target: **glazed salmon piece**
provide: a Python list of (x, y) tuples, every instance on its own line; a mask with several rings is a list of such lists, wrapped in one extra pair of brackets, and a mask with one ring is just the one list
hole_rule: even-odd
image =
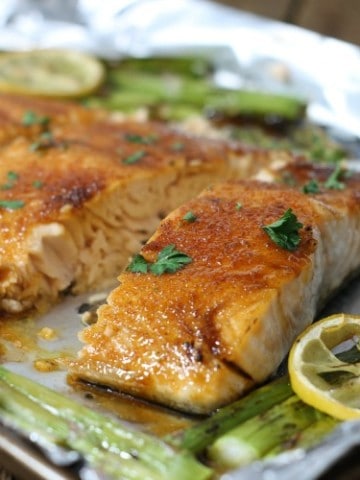
[[(269, 377), (280, 364), (297, 334), (313, 321), (319, 307), (360, 265), (360, 177), (354, 174), (340, 190), (321, 188), (318, 194), (304, 194), (300, 187), (311, 179), (325, 180), (331, 170), (304, 164), (274, 173), (274, 183), (255, 181), (237, 181), (222, 183), (207, 189), (198, 197), (184, 204), (163, 220), (156, 232), (140, 252), (142, 260), (149, 266), (156, 262), (163, 249), (172, 245), (190, 260), (175, 272), (158, 275), (148, 271), (124, 271), (119, 278), (119, 286), (112, 291), (106, 304), (99, 309), (97, 323), (85, 329), (81, 335), (84, 346), (70, 369), (71, 377), (103, 385), (181, 410), (198, 413), (208, 413), (240, 396)], [(271, 239), (262, 227), (279, 219), (290, 207), (301, 225), (299, 246), (293, 250), (282, 248)], [(291, 173), (298, 185), (292, 188), (280, 183), (281, 176)]]
[[(62, 292), (82, 292), (114, 284), (117, 276), (129, 259), (154, 232), (161, 218), (210, 184), (221, 179), (247, 176), (263, 165), (277, 160), (277, 155), (243, 149), (241, 145), (190, 136), (160, 124), (148, 122), (116, 121), (99, 111), (91, 111), (74, 104), (33, 99), (16, 96), (2, 96), (0, 103), (0, 138), (3, 131), (0, 154), (0, 312), (15, 314), (34, 308), (42, 310), (58, 299)], [(24, 117), (30, 112), (34, 119), (29, 125), (24, 125)], [(45, 115), (47, 122), (40, 121)]]

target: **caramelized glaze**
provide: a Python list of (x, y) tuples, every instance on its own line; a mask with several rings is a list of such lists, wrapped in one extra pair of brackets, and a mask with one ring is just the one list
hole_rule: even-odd
[[(358, 233), (360, 224), (359, 175), (354, 174), (341, 191), (322, 189), (318, 195), (306, 195), (300, 190), (310, 177), (323, 182), (331, 170), (299, 163), (299, 169), (292, 165), (287, 171), (296, 177), (297, 187), (291, 188), (276, 182), (236, 181), (219, 184), (210, 188), (169, 215), (141, 251), (146, 260), (154, 263), (159, 252), (167, 245), (175, 245), (176, 249), (191, 257), (192, 262), (176, 272), (159, 276), (125, 271), (119, 278), (120, 285), (110, 294), (107, 304), (99, 309), (99, 321), (84, 331), (81, 338), (85, 343), (78, 360), (71, 366), (70, 374), (173, 407), (194, 412), (207, 412), (234, 399), (271, 375), (283, 359), (296, 335), (312, 321), (319, 306), (360, 263), (360, 241)], [(301, 240), (298, 249), (291, 251), (281, 248), (270, 239), (262, 227), (280, 218), (289, 207), (303, 225), (300, 231)], [(190, 210), (196, 217), (196, 221), (189, 223), (182, 218)], [(286, 171), (280, 170), (273, 174), (278, 180)]]

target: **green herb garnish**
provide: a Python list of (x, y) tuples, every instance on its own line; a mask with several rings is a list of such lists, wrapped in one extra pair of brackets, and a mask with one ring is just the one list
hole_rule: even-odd
[(339, 163), (326, 181), (324, 185), (326, 189), (342, 190), (345, 188), (345, 184), (339, 180), (344, 173), (344, 171), (340, 164)]
[(284, 184), (289, 186), (291, 187), (295, 187), (297, 182), (295, 178), (291, 172), (284, 172), (281, 179)]
[(181, 151), (183, 150), (185, 146), (183, 142), (174, 142), (171, 146), (171, 150), (175, 151), (178, 152), (176, 151)]
[(268, 234), (272, 241), (282, 248), (286, 249), (291, 251), (296, 249), (300, 243), (300, 239), (299, 230), (304, 226), (298, 220), (295, 214), (293, 213), (290, 207), (278, 220), (269, 225), (263, 226), (263, 230)]
[(55, 146), (55, 142), (53, 136), (51, 132), (46, 131), (42, 133), (39, 137), (37, 141), (33, 142), (29, 147), (30, 151), (35, 152), (41, 150), (50, 148), (54, 146)]
[(304, 185), (302, 189), (305, 194), (315, 194), (320, 192), (320, 188), (319, 184), (315, 179), (311, 179), (308, 183)]
[(134, 164), (136, 163), (143, 158), (146, 154), (146, 152), (144, 151), (138, 151), (134, 153), (123, 159), (122, 162), (125, 164)]
[(43, 186), (43, 182), (40, 180), (35, 180), (32, 182), (32, 186), (37, 189), (41, 189)]
[(140, 144), (147, 145), (155, 143), (157, 139), (158, 139), (156, 135), (151, 135), (143, 136), (136, 134), (125, 134), (125, 139), (130, 142)]
[(130, 264), (128, 265), (127, 270), (133, 273), (146, 273), (148, 272), (149, 262), (140, 254), (136, 254), (133, 258)]
[(0, 200), (0, 208), (4, 208), (10, 210), (16, 210), (21, 208), (24, 207), (25, 203), (24, 201), (20, 200)]
[(9, 181), (15, 182), (19, 179), (19, 175), (18, 173), (13, 171), (10, 171), (7, 173), (7, 177)]
[(136, 254), (127, 268), (128, 271), (135, 273), (145, 273), (150, 272), (156, 275), (161, 275), (165, 273), (174, 273), (182, 268), (187, 264), (192, 262), (192, 258), (177, 250), (174, 245), (166, 245), (158, 254), (156, 261), (153, 263), (148, 262), (141, 254)]
[(14, 187), (19, 178), (19, 174), (13, 171), (8, 171), (7, 174), (7, 183), (4, 184), (0, 186), (0, 189), (3, 190), (8, 190)]
[(22, 124), (25, 126), (40, 125), (44, 127), (48, 125), (50, 121), (49, 117), (45, 116), (40, 116), (35, 113), (36, 112), (30, 111), (28, 111), (24, 113), (22, 120)]
[(174, 245), (168, 245), (161, 250), (158, 255), (156, 262), (150, 265), (150, 271), (156, 275), (160, 275), (164, 273), (173, 273), (184, 267), (186, 264), (191, 263), (192, 259), (185, 254), (177, 250)]
[(192, 223), (196, 221), (197, 219), (197, 217), (193, 212), (189, 211), (183, 216), (183, 220), (187, 222)]
[(238, 202), (237, 202), (235, 207), (237, 211), (241, 210), (243, 206), (242, 203)]

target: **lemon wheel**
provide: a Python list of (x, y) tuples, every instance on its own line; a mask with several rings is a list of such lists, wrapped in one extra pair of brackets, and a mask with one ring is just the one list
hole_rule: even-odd
[(320, 410), (341, 420), (360, 418), (360, 316), (343, 314), (337, 314), (316, 322), (305, 330), (296, 340), (292, 347), (289, 357), (289, 373), (292, 387), (295, 392), (303, 401)]
[(103, 64), (93, 56), (81, 52), (62, 50), (35, 50), (22, 52), (0, 53), (0, 92), (13, 93), (28, 95), (61, 98), (71, 98), (84, 96), (96, 90), (104, 80), (105, 72)]

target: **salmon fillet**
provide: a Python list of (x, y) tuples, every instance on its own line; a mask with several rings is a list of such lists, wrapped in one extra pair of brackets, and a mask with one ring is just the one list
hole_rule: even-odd
[(101, 111), (92, 111), (70, 103), (41, 100), (17, 96), (1, 95), (0, 103), (0, 312), (14, 314), (33, 308), (41, 310), (56, 300), (62, 292), (80, 292), (102, 287), (114, 282), (121, 269), (155, 230), (160, 219), (208, 185), (220, 179), (246, 176), (256, 171), (260, 166), (278, 159), (276, 155), (242, 149), (241, 145), (193, 137), (156, 123), (128, 121), (116, 121)]
[[(273, 183), (254, 180), (230, 181), (207, 188), (203, 193), (178, 208), (162, 221), (157, 231), (141, 250), (141, 258), (148, 266), (156, 263), (163, 249), (172, 245), (191, 260), (173, 273), (155, 274), (148, 270), (134, 272), (128, 269), (119, 276), (119, 286), (112, 291), (105, 305), (100, 307), (97, 322), (82, 332), (81, 339), (85, 344), (69, 371), (72, 377), (103, 385), (178, 409), (195, 413), (207, 413), (235, 399), (270, 376), (282, 361), (295, 337), (312, 322), (320, 306), (360, 265), (360, 176), (356, 173), (331, 188), (324, 187), (332, 169), (299, 163), (272, 173)], [(300, 224), (300, 244), (293, 251), (281, 247), (270, 238), (263, 227), (276, 221), (290, 208)], [(318, 183), (319, 193), (306, 195), (301, 188), (310, 181)], [(292, 188), (281, 181), (291, 179)]]

